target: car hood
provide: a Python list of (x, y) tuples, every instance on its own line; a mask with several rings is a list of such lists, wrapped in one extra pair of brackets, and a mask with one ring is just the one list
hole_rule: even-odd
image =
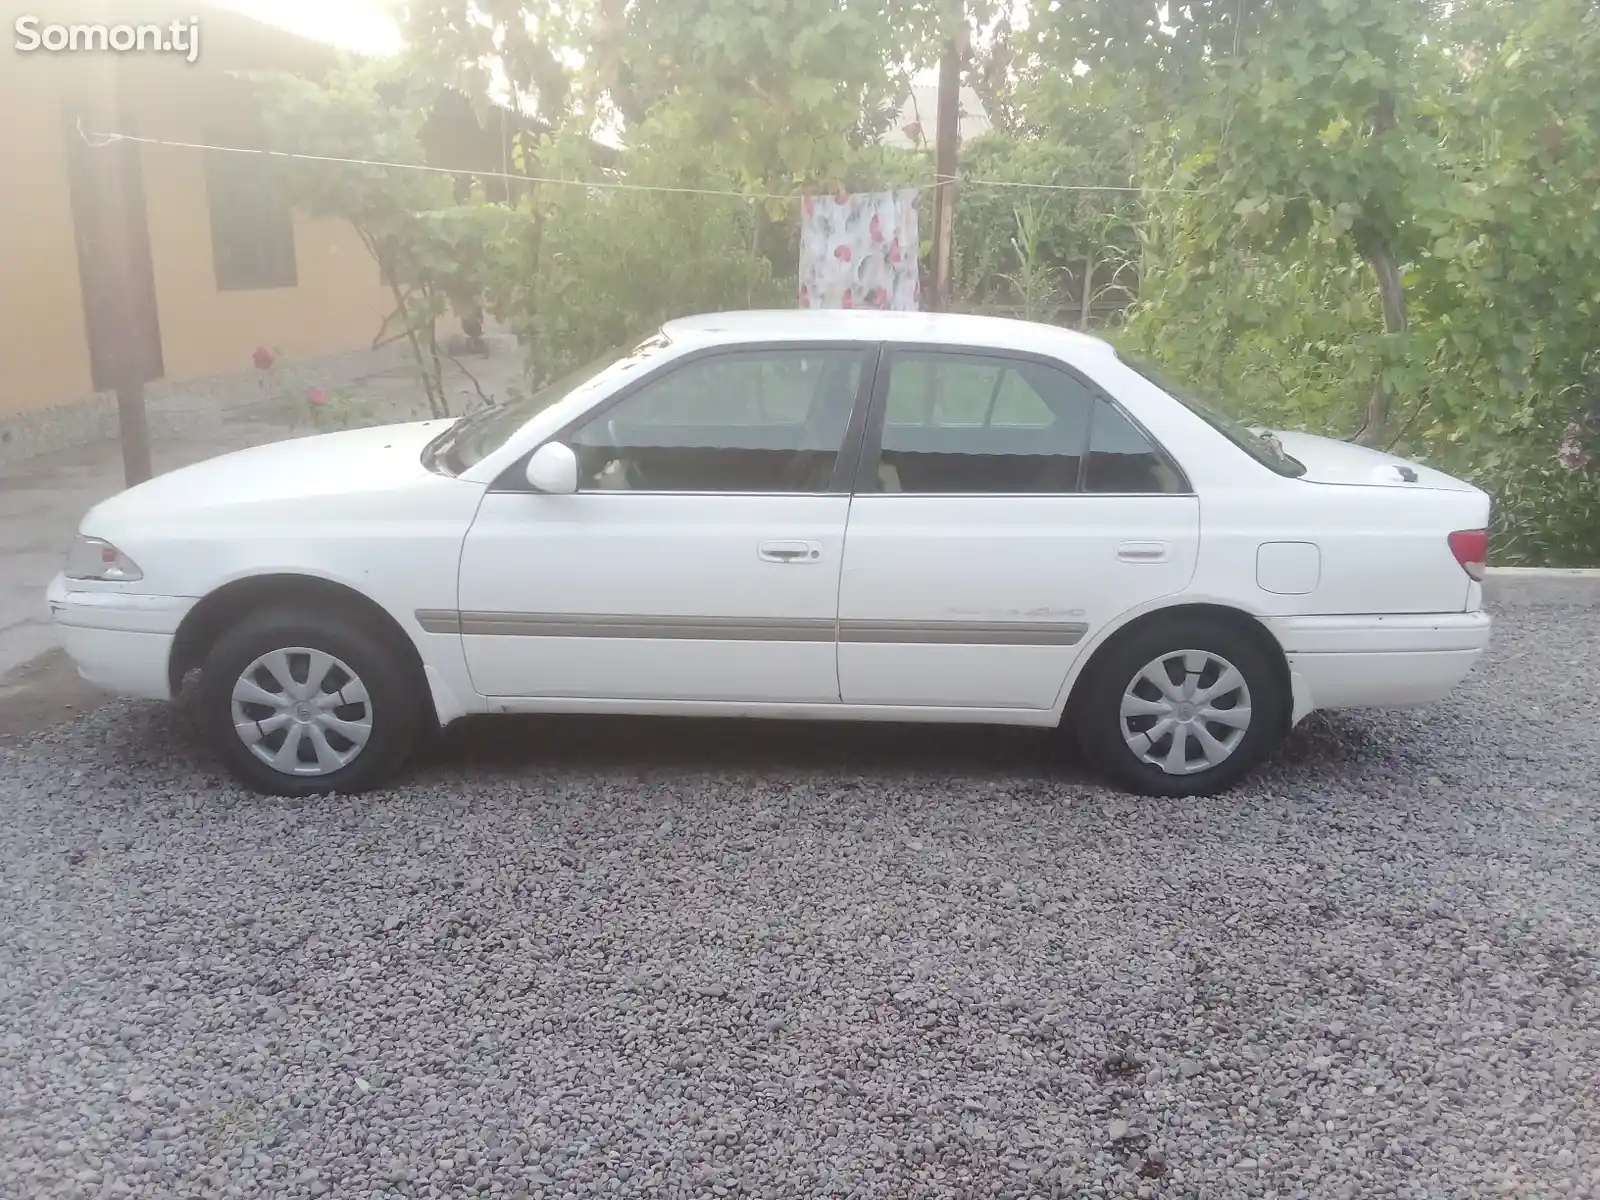
[(431, 474), (421, 463), (421, 450), (451, 422), (442, 419), (349, 430), (280, 441), (229, 453), (169, 472), (115, 495), (94, 508), (85, 520), (86, 527), (98, 520), (171, 519), (187, 511), (245, 506), (282, 499), (303, 500), (388, 491)]
[(1288, 454), (1306, 467), (1303, 479), (1313, 483), (1365, 486), (1383, 486), (1444, 491), (1477, 492), (1476, 486), (1432, 468), (1380, 451), (1352, 443), (1307, 433), (1272, 430), (1271, 434)]

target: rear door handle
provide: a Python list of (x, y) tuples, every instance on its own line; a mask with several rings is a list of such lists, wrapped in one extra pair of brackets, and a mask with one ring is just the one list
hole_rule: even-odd
[(763, 541), (758, 548), (759, 557), (765, 561), (787, 564), (807, 563), (821, 558), (821, 544), (816, 542), (796, 540)]
[(1125, 542), (1119, 546), (1117, 556), (1120, 561), (1132, 563), (1160, 563), (1168, 560), (1170, 548), (1166, 542)]

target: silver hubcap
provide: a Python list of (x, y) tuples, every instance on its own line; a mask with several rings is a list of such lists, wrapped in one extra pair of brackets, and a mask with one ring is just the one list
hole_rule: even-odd
[(262, 655), (241, 673), (232, 690), (232, 718), (238, 736), (257, 758), (281, 773), (300, 776), (323, 776), (348, 765), (359, 755), (372, 734), (372, 707), (364, 684), (344, 662), (321, 650), (291, 646)]
[(1127, 745), (1140, 759), (1174, 775), (1193, 774), (1213, 768), (1231, 756), (1245, 736), (1251, 720), (1251, 697), (1243, 675), (1227, 660), (1209, 651), (1183, 650), (1167, 654), (1146, 665), (1133, 679), (1121, 697), (1120, 726)]

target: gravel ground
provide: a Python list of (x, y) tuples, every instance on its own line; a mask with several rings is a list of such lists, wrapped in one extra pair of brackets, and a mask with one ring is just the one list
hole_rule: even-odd
[(1600, 841), (1596, 827), (1600, 711), (1585, 668), (1600, 652), (1594, 607), (1518, 605), (1503, 609), (1493, 657), (1453, 702), (1427, 712), (1315, 718), (1252, 787), (1212, 802), (1164, 804), (1113, 795), (1089, 783), (1035, 734), (576, 721), (488, 724), (453, 735), (407, 786), (379, 795), (314, 803), (261, 800), (225, 786), (165, 707), (115, 703), (0, 752), (0, 1195), (363, 1196), (1528, 1197), (1600, 1195)]

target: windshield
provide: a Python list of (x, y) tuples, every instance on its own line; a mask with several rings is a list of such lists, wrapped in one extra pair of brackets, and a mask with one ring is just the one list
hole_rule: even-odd
[(1122, 360), (1135, 371), (1201, 418), (1258, 462), (1279, 474), (1290, 478), (1305, 475), (1306, 467), (1284, 451), (1281, 445), (1268, 431), (1238, 422), (1195, 394), (1192, 389), (1177, 385), (1150, 365), (1124, 356)]
[(616, 348), (532, 393), (503, 404), (483, 407), (455, 423), (430, 445), (426, 456), (454, 475), (466, 470), (497, 450), (534, 416), (561, 401), (614, 367), (631, 368), (646, 360), (652, 352), (666, 345), (666, 338), (658, 335), (630, 349)]

